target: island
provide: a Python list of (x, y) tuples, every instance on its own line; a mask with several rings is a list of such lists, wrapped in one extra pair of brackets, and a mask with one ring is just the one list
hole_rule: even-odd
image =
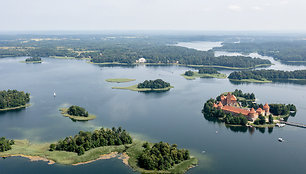
[(112, 89), (122, 89), (136, 91), (145, 92), (158, 91), (156, 92), (161, 91), (159, 92), (167, 91), (174, 87), (169, 84), (171, 83), (166, 82), (161, 79), (158, 79), (154, 80), (146, 80), (142, 83), (140, 83), (137, 85), (135, 85), (127, 87), (112, 87)]
[(195, 157), (189, 155), (189, 151), (185, 149), (178, 149), (176, 144), (171, 145), (163, 142), (155, 143), (150, 143), (132, 138), (129, 133), (120, 127), (116, 128), (111, 129), (103, 128), (89, 132), (80, 131), (78, 134), (72, 137), (67, 137), (55, 143), (32, 144), (27, 140), (15, 140), (15, 143), (10, 150), (4, 152), (0, 152), (0, 157), (19, 156), (28, 158), (34, 161), (40, 160), (49, 162), (50, 165), (55, 163), (69, 165), (78, 165), (90, 163), (97, 160), (115, 158), (122, 159), (124, 163), (140, 173), (184, 173), (189, 169), (197, 165), (198, 161)]
[(137, 80), (135, 79), (121, 78), (117, 78), (115, 79), (106, 79), (105, 81), (113, 83), (122, 83), (129, 82)]
[(254, 93), (244, 93), (240, 90), (236, 89), (234, 92), (230, 92), (224, 93), (219, 96), (215, 99), (209, 99), (204, 105), (202, 112), (205, 118), (209, 120), (213, 119), (217, 119), (230, 125), (252, 126), (257, 127), (273, 127), (283, 119), (288, 119), (289, 115), (294, 116), (297, 110), (294, 104), (289, 104), (262, 104), (258, 104), (254, 101), (256, 100)]
[(245, 82), (265, 83), (277, 82), (282, 81), (300, 82), (302, 81), (306, 82), (306, 70), (285, 71), (277, 70), (254, 70), (252, 71), (236, 71), (231, 73), (228, 78), (232, 81)]
[(225, 74), (222, 74), (215, 69), (213, 68), (201, 68), (197, 71), (199, 72), (188, 70), (190, 71), (186, 71), (184, 74), (180, 74), (186, 79), (189, 80), (193, 80), (199, 77), (200, 78), (216, 78), (223, 79), (227, 77)]
[(11, 90), (2, 90), (4, 91), (0, 91), (0, 111), (4, 111), (13, 110), (24, 108), (30, 106), (30, 104), (28, 104), (30, 100), (30, 94), (23, 91)]
[(62, 108), (58, 109), (60, 110), (62, 115), (66, 117), (70, 117), (69, 118), (75, 121), (83, 121), (92, 120), (96, 118), (96, 116), (92, 114), (88, 114), (88, 111), (87, 111), (83, 108), (79, 106), (73, 105), (68, 108)]
[(25, 61), (20, 61), (23, 63), (42, 63), (42, 59), (39, 57), (33, 57), (29, 58), (26, 58)]

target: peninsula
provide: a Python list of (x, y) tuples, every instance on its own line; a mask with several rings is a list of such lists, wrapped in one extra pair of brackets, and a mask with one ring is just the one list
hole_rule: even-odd
[(88, 114), (88, 111), (87, 111), (83, 108), (79, 106), (78, 106), (73, 105), (68, 108), (62, 108), (58, 109), (60, 110), (62, 115), (66, 117), (68, 117), (73, 120), (76, 121), (83, 121), (92, 120), (96, 118), (96, 116), (92, 114)]
[(222, 74), (215, 69), (211, 68), (201, 68), (197, 71), (199, 72), (194, 71), (190, 71), (190, 70), (185, 72), (185, 73), (180, 75), (186, 79), (189, 80), (193, 80), (197, 78), (216, 78), (223, 79), (227, 77), (225, 74)]
[(81, 131), (73, 137), (71, 136), (52, 144), (47, 143), (39, 144), (33, 144), (26, 140), (15, 140), (15, 144), (11, 145), (11, 149), (0, 153), (0, 157), (19, 156), (28, 158), (34, 161), (40, 160), (49, 162), (50, 165), (55, 163), (69, 165), (77, 165), (86, 164), (97, 160), (113, 158), (117, 157), (123, 160), (124, 163), (137, 171), (143, 173), (152, 173), (156, 172), (161, 173), (183, 173), (198, 164), (198, 160), (194, 157), (190, 156), (189, 151), (185, 149), (178, 149), (176, 144), (171, 145), (163, 142), (157, 143), (150, 143), (134, 139), (124, 130), (120, 127), (116, 129), (114, 127), (111, 129), (106, 129), (102, 128), (91, 132), (85, 132)]
[(234, 92), (230, 92), (222, 94), (215, 99), (209, 99), (204, 105), (202, 110), (204, 117), (211, 118), (215, 118), (226, 123), (226, 124), (233, 125), (249, 126), (260, 127), (274, 127), (281, 119), (291, 116), (289, 115), (296, 112), (296, 107), (292, 104), (285, 105), (285, 104), (266, 104), (264, 105), (255, 103), (255, 99), (256, 99), (254, 94), (244, 93), (240, 90), (236, 89)]
[(0, 112), (3, 111), (14, 110), (24, 108), (30, 105), (31, 104), (28, 104), (30, 100), (30, 94), (22, 91), (12, 90), (2, 90), (4, 91), (0, 91)]
[(142, 83), (140, 83), (137, 85), (135, 85), (127, 87), (111, 87), (114, 89), (124, 89), (128, 90), (144, 92), (157, 91), (167, 91), (174, 87), (169, 84), (171, 83), (166, 82), (161, 79), (157, 79), (155, 80), (146, 80)]

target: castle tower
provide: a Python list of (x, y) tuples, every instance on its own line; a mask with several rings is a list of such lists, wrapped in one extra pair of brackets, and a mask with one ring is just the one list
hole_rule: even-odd
[(231, 93), (229, 91), (226, 97), (226, 104), (229, 105), (231, 104)]
[(258, 118), (258, 114), (256, 112), (254, 108), (251, 108), (251, 109), (248, 115), (250, 119), (251, 118), (253, 121), (256, 120)]
[(223, 106), (221, 102), (219, 102), (218, 107), (218, 109), (222, 109), (223, 107)]
[(270, 108), (268, 104), (266, 103), (263, 107), (263, 108), (265, 111), (266, 115), (270, 115), (270, 111), (269, 113)]

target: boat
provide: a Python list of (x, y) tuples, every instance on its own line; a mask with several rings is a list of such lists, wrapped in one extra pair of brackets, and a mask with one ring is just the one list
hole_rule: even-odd
[(280, 142), (283, 142), (285, 140), (281, 138), (278, 138), (279, 143)]
[(284, 127), (285, 125), (286, 124), (276, 123), (276, 126), (280, 127)]
[(56, 94), (54, 91), (54, 96), (55, 98)]

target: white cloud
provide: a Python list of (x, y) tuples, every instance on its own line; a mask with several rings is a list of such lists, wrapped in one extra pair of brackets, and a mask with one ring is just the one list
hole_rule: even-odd
[(228, 8), (229, 10), (234, 11), (240, 11), (241, 9), (242, 8), (238, 5), (229, 5)]

